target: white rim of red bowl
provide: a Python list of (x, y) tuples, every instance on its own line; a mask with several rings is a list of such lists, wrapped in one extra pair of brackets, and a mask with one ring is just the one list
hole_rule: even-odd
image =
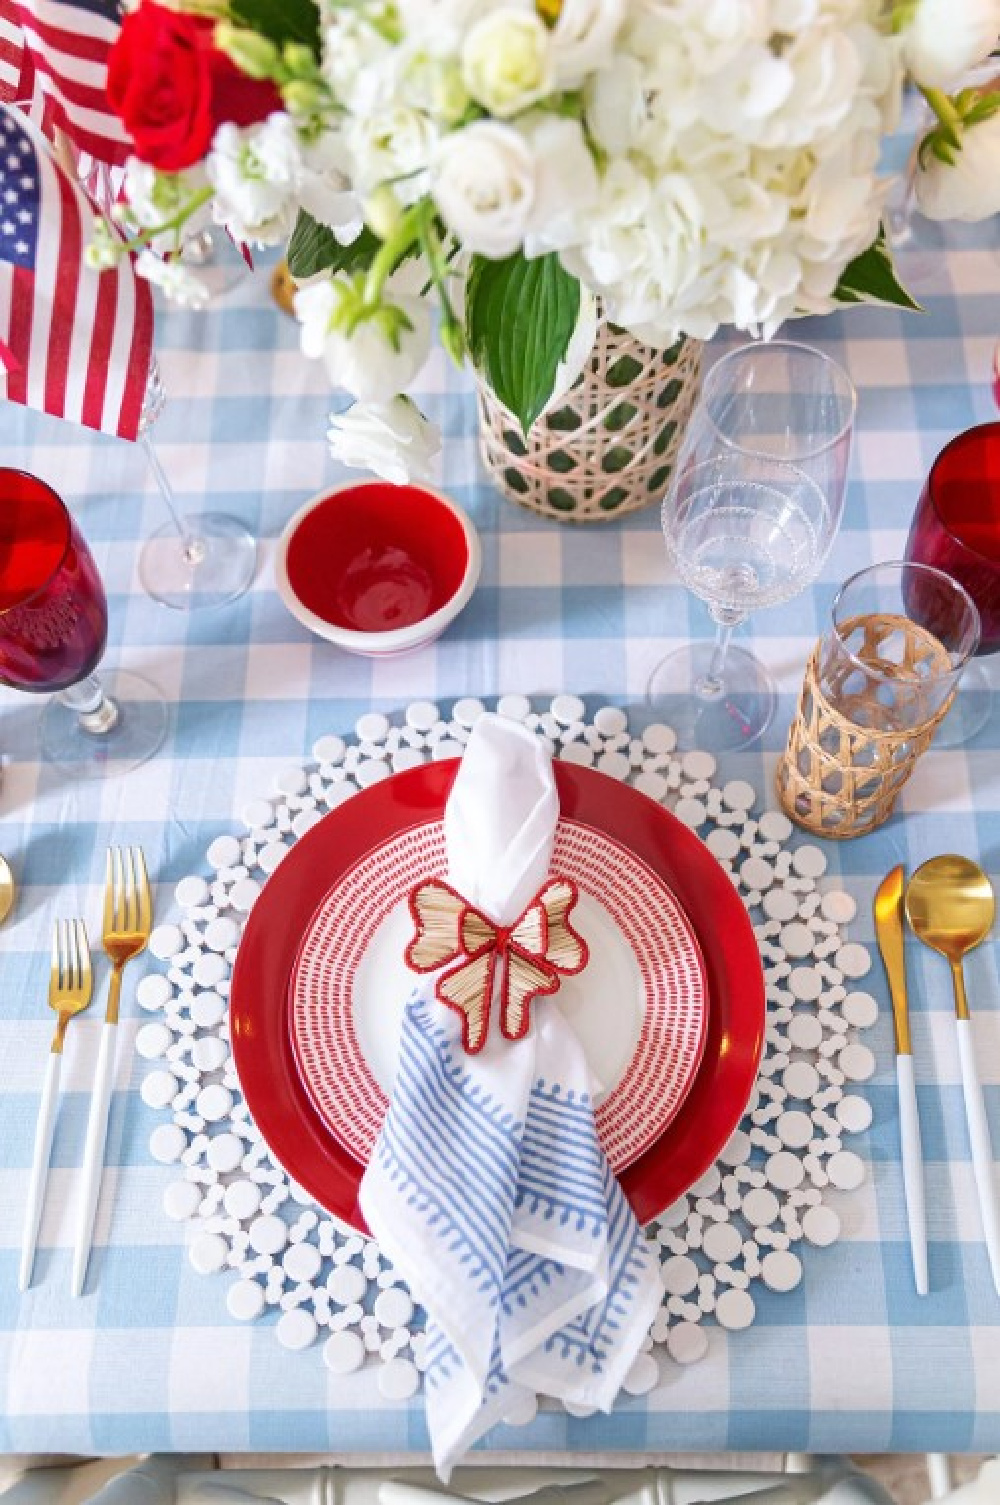
[(422, 645), (439, 635), (464, 608), (470, 600), (481, 574), (482, 550), (478, 532), (466, 512), (448, 496), (431, 486), (421, 484), (411, 487), (432, 497), (457, 519), (462, 529), (467, 549), (467, 563), (459, 587), (449, 599), (434, 612), (405, 627), (384, 631), (364, 631), (341, 627), (316, 614), (295, 593), (288, 576), (287, 555), (292, 537), (308, 515), (319, 506), (339, 494), (388, 484), (373, 477), (332, 486), (313, 495), (289, 519), (278, 540), (275, 561), (276, 587), (284, 605), (300, 623), (318, 635), (348, 650), (388, 652)]

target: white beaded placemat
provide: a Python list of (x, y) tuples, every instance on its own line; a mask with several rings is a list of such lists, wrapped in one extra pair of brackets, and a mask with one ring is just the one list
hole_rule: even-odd
[[(646, 792), (702, 836), (749, 906), (764, 964), (767, 1001), (766, 1037), (759, 1079), (743, 1120), (711, 1169), (648, 1229), (659, 1247), (665, 1299), (624, 1388), (636, 1395), (653, 1388), (659, 1376), (658, 1349), (680, 1364), (696, 1362), (707, 1352), (706, 1318), (730, 1330), (746, 1329), (756, 1317), (755, 1288), (790, 1291), (802, 1280), (801, 1244), (828, 1245), (840, 1236), (839, 1216), (823, 1197), (828, 1187), (853, 1191), (865, 1177), (864, 1161), (842, 1141), (870, 1126), (872, 1107), (854, 1088), (874, 1073), (874, 1056), (857, 1035), (876, 1021), (876, 1000), (856, 986), (872, 966), (868, 950), (843, 935), (857, 908), (849, 894), (823, 883), (827, 858), (817, 845), (793, 842), (793, 826), (781, 812), (756, 813), (757, 793), (747, 781), (715, 782), (716, 762), (708, 752), (677, 753), (672, 729), (655, 723), (633, 736), (624, 710), (605, 704), (588, 717), (583, 699), (559, 694), (541, 714), (520, 694), (501, 697), (497, 711), (527, 724), (564, 760), (595, 767)], [(150, 1136), (153, 1157), (179, 1171), (163, 1195), (165, 1216), (189, 1222), (188, 1256), (196, 1271), (228, 1277), (227, 1310), (239, 1321), (276, 1315), (275, 1338), (291, 1350), (322, 1344), (323, 1360), (341, 1375), (377, 1359), (381, 1394), (403, 1401), (417, 1390), (423, 1365), (423, 1316), (375, 1244), (345, 1232), (273, 1161), (243, 1102), (229, 1046), (227, 997), (241, 926), (263, 883), (300, 835), (359, 789), (426, 761), (458, 756), (484, 704), (468, 697), (453, 704), (449, 715), (432, 702), (415, 702), (396, 723), (376, 711), (360, 717), (351, 740), (330, 734), (315, 742), (311, 763), (291, 765), (278, 776), (274, 796), (254, 800), (243, 810), (244, 835), (220, 835), (207, 849), (208, 874), (187, 876), (176, 886), (177, 920), (154, 929), (149, 950), (167, 966), (142, 977), (136, 997), (152, 1018), (137, 1031), (137, 1051), (151, 1066), (140, 1087), (145, 1103), (170, 1115)]]

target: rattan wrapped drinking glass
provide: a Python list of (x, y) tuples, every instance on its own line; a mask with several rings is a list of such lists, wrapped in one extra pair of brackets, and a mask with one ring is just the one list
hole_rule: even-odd
[(861, 571), (846, 582), (835, 597), (830, 628), (817, 644), (808, 663), (798, 708), (777, 773), (777, 793), (783, 809), (796, 822), (818, 835), (841, 839), (862, 835), (888, 819), (900, 792), (951, 703), (961, 673), (978, 644), (980, 627), (977, 609), (965, 590), (945, 572), (915, 563), (889, 562)]

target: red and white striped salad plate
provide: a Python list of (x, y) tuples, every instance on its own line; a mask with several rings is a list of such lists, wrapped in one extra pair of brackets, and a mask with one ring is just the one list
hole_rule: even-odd
[[(650, 1222), (708, 1169), (735, 1128), (753, 1089), (763, 1037), (764, 993), (760, 958), (750, 921), (728, 876), (697, 836), (649, 797), (592, 769), (554, 763), (561, 812), (553, 869), (572, 876), (582, 892), (576, 918), (592, 950), (589, 968), (536, 1006), (560, 1006), (580, 1035), (599, 1086), (597, 1121), (603, 1145), (639, 1220)], [(266, 884), (246, 922), (229, 998), (236, 1069), (253, 1118), (280, 1165), (334, 1217), (365, 1232), (356, 1193), (391, 1090), (403, 1004), (415, 981), (401, 957), (411, 929), (405, 896), (416, 881), (445, 873), (442, 818), (458, 762), (429, 764), (388, 778), (340, 805), (297, 841)]]

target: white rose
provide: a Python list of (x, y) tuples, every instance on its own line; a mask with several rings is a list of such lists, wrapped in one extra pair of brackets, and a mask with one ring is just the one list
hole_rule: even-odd
[(544, 114), (535, 122), (525, 123), (522, 129), (533, 153), (536, 166), (534, 202), (524, 230), (524, 252), (530, 258), (574, 244), (585, 236), (586, 217), (596, 204), (599, 190), (597, 170), (580, 124), (577, 120)]
[(986, 120), (963, 130), (961, 149), (953, 165), (946, 164), (929, 152), (924, 154), (924, 161), (918, 168), (915, 185), (919, 207), (928, 218), (936, 220), (982, 220), (1000, 212), (1000, 112)]
[[(396, 7), (407, 43), (418, 49), (424, 49), (438, 57), (448, 57), (460, 50), (465, 36), (471, 26), (493, 8), (496, 0), (396, 0)], [(506, 0), (506, 8), (535, 14), (534, 0)]]
[(497, 259), (510, 255), (520, 247), (535, 197), (535, 161), (527, 143), (515, 128), (493, 121), (479, 121), (441, 139), (432, 164), (432, 194), (443, 219), (465, 249)]
[(472, 27), (465, 38), (462, 50), (463, 81), (470, 95), (490, 113), (500, 118), (510, 117), (542, 98), (553, 86), (548, 30), (538, 16), (503, 5), (487, 14)]
[(440, 451), (440, 433), (436, 426), (428, 422), (407, 396), (397, 395), (388, 401), (374, 404), (356, 404), (346, 412), (330, 415), (328, 438), (331, 454), (334, 459), (348, 466), (369, 469), (393, 484), (401, 485), (411, 481), (432, 481), (432, 461)]
[(431, 317), (425, 301), (417, 297), (393, 295), (388, 306), (401, 310), (410, 325), (399, 329), (394, 342), (378, 318), (363, 319), (349, 335), (337, 326), (341, 302), (337, 279), (327, 279), (299, 290), (294, 299), (295, 313), (301, 324), (300, 343), (305, 356), (322, 359), (333, 385), (347, 390), (362, 403), (384, 403), (411, 383), (428, 355), (431, 336)]
[(296, 127), (287, 113), (275, 113), (260, 125), (241, 130), (228, 122), (218, 128), (205, 167), (216, 194), (212, 210), (217, 221), (225, 225), (236, 241), (277, 244), (291, 233), (297, 213), (296, 192), (301, 169), (301, 154)]
[(471, 101), (462, 80), (461, 70), (456, 56), (441, 57), (425, 49), (418, 49), (404, 60), (400, 74), (400, 83), (410, 104), (416, 109), (447, 126), (455, 126), (467, 110)]
[(916, 81), (925, 87), (948, 89), (957, 83), (970, 68), (987, 57), (1000, 40), (1000, 0), (918, 0), (917, 8), (910, 25), (903, 34), (904, 56), (907, 67)]
[(371, 191), (380, 184), (390, 180), (401, 203), (411, 204), (427, 192), (426, 172), (438, 137), (438, 129), (428, 116), (403, 104), (394, 104), (356, 118), (351, 136), (355, 180), (363, 192)]
[(550, 48), (555, 84), (561, 88), (577, 88), (586, 76), (606, 64), (615, 51), (614, 44), (625, 14), (625, 0), (562, 0), (561, 8), (550, 38)]

